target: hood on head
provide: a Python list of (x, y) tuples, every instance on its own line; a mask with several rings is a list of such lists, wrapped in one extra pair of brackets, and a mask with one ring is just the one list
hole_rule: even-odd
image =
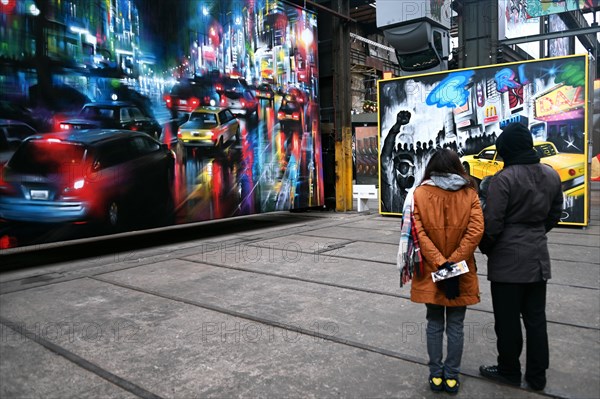
[(531, 133), (527, 127), (520, 123), (511, 123), (505, 127), (496, 141), (496, 147), (499, 154), (503, 159), (506, 165), (521, 163), (533, 163), (533, 162), (537, 156), (539, 162), (539, 157), (533, 146), (533, 139)]
[(447, 191), (456, 191), (469, 184), (468, 180), (461, 176), (457, 174), (443, 173), (431, 173), (431, 179), (436, 186), (443, 189)]

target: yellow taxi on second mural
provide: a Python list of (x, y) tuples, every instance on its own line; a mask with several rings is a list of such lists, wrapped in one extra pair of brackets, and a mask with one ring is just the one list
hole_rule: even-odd
[(177, 135), (178, 139), (186, 146), (191, 146), (210, 145), (221, 146), (225, 143), (231, 140), (240, 141), (240, 128), (239, 123), (229, 108), (203, 106), (196, 108), (190, 115), (189, 120), (180, 126)]
[[(547, 164), (557, 171), (561, 179), (564, 194), (568, 196), (578, 197), (584, 194), (584, 184), (585, 158), (584, 154), (570, 153), (559, 153), (552, 142), (534, 142), (534, 147), (540, 156), (541, 162)], [(504, 167), (504, 163), (501, 157), (497, 152), (495, 145), (485, 148), (475, 155), (470, 155), (461, 157), (461, 161), (466, 171), (472, 176), (480, 180), (487, 176), (492, 176)]]

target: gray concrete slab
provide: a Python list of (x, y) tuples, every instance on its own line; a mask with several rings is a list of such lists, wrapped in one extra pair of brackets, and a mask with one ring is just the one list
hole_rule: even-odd
[[(131, 264), (138, 264), (149, 258), (154, 258), (162, 255), (174, 253), (186, 249), (197, 247), (201, 247), (203, 241), (188, 241), (164, 246), (141, 250), (132, 250), (120, 253), (113, 253), (108, 255), (96, 256), (78, 260), (49, 265), (45, 265), (33, 268), (28, 268), (16, 269), (0, 273), (0, 286), (11, 281), (20, 281), (26, 278), (25, 285), (31, 280), (38, 280), (45, 282), (59, 278), (61, 275), (73, 270), (83, 270), (124, 263)], [(237, 241), (243, 241), (240, 237)], [(229, 238), (228, 241), (234, 241)]]
[(560, 225), (555, 228), (549, 233), (550, 235), (566, 233), (570, 234), (587, 235), (600, 236), (600, 225), (592, 222), (594, 221), (590, 219), (588, 227), (576, 226), (564, 226)]
[(364, 229), (356, 228), (346, 225), (341, 227), (333, 227), (323, 228), (307, 231), (301, 234), (306, 236), (328, 238), (343, 238), (352, 241), (360, 240), (361, 241), (373, 242), (391, 244), (398, 244), (399, 240), (399, 231), (376, 229)]
[[(280, 231), (288, 231), (291, 229), (301, 231), (307, 228), (312, 230), (316, 228), (320, 225), (326, 226), (332, 223), (339, 224), (337, 223), (351, 222), (362, 216), (355, 213), (324, 212), (308, 213), (295, 213), (292, 218), (284, 224), (277, 224), (277, 217), (284, 218), (280, 211), (272, 215), (258, 215), (263, 218), (268, 217), (263, 224), (264, 226), (259, 225), (251, 230), (237, 233), (243, 236), (259, 236), (267, 233), (270, 237)], [(289, 214), (285, 212), (285, 219), (289, 219)]]
[[(240, 246), (237, 252), (228, 251), (224, 253), (196, 254), (183, 259), (242, 269), (278, 276), (285, 276), (306, 281), (406, 297), (410, 297), (410, 285), (399, 290), (398, 272), (395, 265), (369, 261), (342, 258), (335, 256), (337, 250), (319, 254), (306, 254), (302, 257), (278, 251), (277, 247), (269, 247), (271, 250), (257, 250)], [(554, 267), (554, 277), (550, 282), (548, 290), (548, 303), (547, 316), (549, 320), (562, 323), (569, 323), (586, 327), (599, 328), (600, 296), (598, 289), (580, 289), (585, 283), (590, 284), (590, 275), (581, 264), (569, 269)], [(482, 302), (474, 308), (492, 312), (490, 288), (485, 274), (485, 262), (479, 262), (484, 268), (479, 270)], [(589, 265), (589, 271), (593, 277), (598, 275), (597, 265)], [(562, 277), (567, 277), (575, 287), (571, 287)], [(573, 269), (584, 269), (578, 274), (574, 273)], [(280, 249), (285, 247), (285, 240), (282, 240)], [(599, 285), (597, 277), (594, 284)], [(576, 280), (577, 275), (580, 279)]]
[(548, 247), (549, 249), (551, 260), (557, 260), (575, 262), (585, 261), (587, 263), (597, 264), (600, 265), (600, 247), (586, 246), (581, 245), (549, 243)]
[[(308, 258), (326, 251), (336, 251), (337, 248), (344, 246), (352, 242), (346, 239), (325, 238), (295, 234), (281, 235), (278, 237), (271, 238), (267, 240), (259, 240), (246, 243), (251, 247), (260, 247), (266, 250), (255, 252), (262, 254), (274, 254), (281, 253), (286, 259), (297, 259), (296, 262), (303, 258)], [(221, 259), (224, 251), (230, 250), (232, 254), (244, 249), (235, 247), (233, 248), (216, 248), (216, 252)], [(254, 251), (247, 249), (249, 253)]]
[(340, 224), (340, 226), (347, 227), (365, 229), (385, 230), (400, 231), (401, 227), (401, 219), (397, 217), (387, 217), (374, 215), (376, 216), (371, 218), (367, 217), (362, 219), (351, 222)]
[(336, 256), (373, 261), (385, 262), (386, 263), (395, 264), (398, 248), (398, 244), (389, 244), (358, 241), (356, 242), (352, 242), (337, 249), (334, 254)]
[[(395, 294), (399, 292), (405, 297), (409, 296), (409, 287), (398, 292), (398, 274), (395, 264), (390, 263), (391, 250), (397, 251), (397, 245), (356, 242), (345, 245), (343, 241), (337, 240), (320, 242), (314, 237), (285, 236), (280, 238), (228, 247), (215, 247), (213, 251), (194, 255), (186, 259), (286, 276), (290, 276), (312, 281)], [(577, 288), (595, 282), (598, 287), (598, 266), (591, 264), (580, 264), (566, 269), (555, 266), (553, 270), (554, 278), (549, 282), (547, 316), (549, 320), (594, 328), (600, 328), (600, 292), (592, 286), (588, 290)], [(475, 307), (492, 312), (491, 296), (486, 274), (486, 264), (484, 255), (479, 255), (479, 268), (482, 303)], [(319, 254), (318, 249), (338, 245), (342, 246)], [(368, 261), (367, 257), (375, 261), (387, 260), (389, 264)], [(577, 287), (570, 287), (564, 279), (566, 277), (570, 283)], [(262, 249), (254, 249), (255, 244)]]
[(139, 396), (124, 390), (93, 373), (81, 368), (73, 363), (24, 337), (5, 325), (0, 325), (0, 377), (0, 397), (5, 398), (54, 398), (58, 399), (69, 398), (135, 398)]
[(197, 240), (146, 249), (138, 249), (107, 255), (95, 256), (74, 261), (60, 263), (32, 268), (17, 269), (0, 273), (0, 294), (71, 280), (113, 270), (119, 270), (187, 255), (211, 251), (218, 247), (226, 248), (234, 246), (246, 240), (244, 237), (230, 236), (217, 241), (205, 240)]
[(571, 245), (586, 246), (596, 248), (600, 248), (600, 235), (590, 234), (584, 234), (568, 232), (555, 232), (551, 231), (548, 235), (548, 244), (554, 244)]
[(239, 256), (213, 256), (209, 258), (203, 254), (194, 254), (180, 259), (203, 263), (207, 263), (277, 276), (292, 278), (313, 282), (387, 294), (408, 296), (407, 291), (399, 292), (398, 272), (395, 265), (367, 261), (342, 258), (329, 255), (337, 251), (330, 251), (319, 254), (308, 254), (303, 258), (291, 258), (280, 251), (259, 251), (254, 248), (245, 249), (240, 247)]
[[(426, 348), (422, 335), (425, 317), (423, 305), (414, 304), (403, 298), (376, 295), (312, 283), (300, 282), (283, 278), (197, 264), (178, 262), (166, 268), (156, 265), (143, 266), (140, 270), (127, 270), (104, 275), (106, 279), (151, 291), (164, 293), (177, 292), (178, 297), (251, 315), (291, 326), (330, 325), (337, 337), (345, 341), (359, 342), (392, 351), (400, 350), (404, 355), (416, 358), (426, 364)], [(494, 362), (493, 314), (473, 311), (469, 313), (469, 325), (472, 330), (473, 345), (480, 348), (475, 351), (464, 351), (462, 367), (474, 373), (482, 359)], [(551, 335), (572, 337), (570, 346), (566, 348), (553, 348), (555, 355), (560, 357), (578, 355), (574, 358), (585, 362), (585, 367), (600, 367), (600, 354), (589, 354), (588, 340), (597, 335), (599, 331), (566, 325), (550, 324)], [(560, 391), (563, 384), (576, 396), (585, 396), (594, 391), (594, 386), (586, 385), (586, 379), (576, 376), (576, 368), (567, 371), (568, 379), (560, 379), (561, 374), (552, 372), (552, 367), (548, 374), (556, 385), (549, 384), (546, 392)], [(229, 288), (227, 293), (218, 287), (217, 280)], [(182, 276), (188, 276), (184, 282)], [(421, 334), (415, 332), (416, 328)]]
[[(381, 397), (413, 398), (416, 392), (424, 392), (419, 397), (430, 397), (426, 383), (427, 367), (390, 356), (271, 326), (225, 315), (221, 313), (96, 281), (84, 280), (30, 290), (27, 295), (8, 294), (3, 299), (11, 305), (1, 316), (28, 324), (53, 325), (58, 320), (64, 323), (78, 323), (80, 327), (73, 340), (66, 335), (45, 335), (46, 338), (155, 394), (165, 398), (210, 397)], [(498, 386), (482, 379), (463, 377), (463, 394), (472, 397), (480, 396), (494, 385), (494, 392), (503, 397), (536, 397), (540, 395), (510, 387)], [(114, 335), (114, 326), (121, 326), (122, 335)], [(21, 392), (24, 387), (16, 383), (12, 386)], [(81, 289), (86, 291), (86, 300), (82, 300)]]
[[(557, 284), (578, 287), (600, 289), (600, 267), (596, 264), (584, 262), (571, 262), (567, 261), (551, 260), (551, 269), (552, 277), (549, 281), (549, 284)], [(487, 260), (486, 256), (480, 253), (476, 252), (476, 258), (478, 269), (478, 273), (482, 281), (487, 281)]]

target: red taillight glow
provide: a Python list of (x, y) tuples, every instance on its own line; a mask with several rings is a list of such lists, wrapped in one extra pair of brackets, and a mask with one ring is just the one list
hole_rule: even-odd
[(243, 99), (241, 99), (240, 103), (242, 107), (246, 107), (246, 101)]
[(223, 86), (219, 84), (215, 85), (215, 90), (217, 91), (221, 91), (223, 90)]
[(182, 138), (182, 135), (181, 130), (178, 130), (177, 134), (177, 138), (180, 139)]
[(574, 169), (569, 169), (568, 173), (569, 173), (570, 176), (575, 176), (576, 174), (576, 170)]
[[(60, 114), (55, 114), (52, 119), (52, 125), (53, 131), (63, 130), (68, 129), (70, 128), (69, 124), (65, 124), (64, 121), (67, 119), (64, 115)], [(61, 125), (63, 125), (63, 124), (68, 127), (62, 129)]]
[(76, 190), (78, 190), (84, 187), (85, 183), (85, 181), (84, 179), (80, 179), (76, 181), (75, 181), (73, 185), (73, 188)]
[(0, 238), (0, 249), (4, 249), (13, 248), (17, 246), (17, 241), (15, 237), (5, 235), (1, 237)]
[(59, 126), (61, 130), (67, 130), (69, 129), (69, 125), (67, 124), (63, 124), (62, 122)]
[(285, 118), (285, 113), (281, 111), (280, 110), (277, 114), (277, 118), (280, 119), (280, 120)]
[(225, 96), (221, 96), (220, 100), (220, 104), (223, 106), (226, 105), (226, 98)]
[(16, 0), (4, 0), (0, 1), (0, 13), (7, 14), (11, 14), (13, 13), (16, 6)]
[(301, 119), (300, 118), (300, 116), (299, 112), (296, 112), (292, 113), (292, 119), (297, 120)]
[(8, 185), (4, 179), (4, 167), (2, 166), (0, 166), (0, 190), (4, 190), (8, 188)]
[(170, 109), (172, 106), (172, 99), (170, 95), (165, 95), (164, 98), (166, 105), (166, 107)]
[(63, 191), (65, 195), (69, 196), (76, 195), (80, 196), (83, 195), (89, 194), (88, 190), (83, 190), (86, 186), (85, 182), (86, 183), (84, 178), (79, 178), (81, 179), (74, 180), (73, 183), (65, 187)]
[(192, 97), (189, 100), (191, 109), (195, 109), (200, 104), (200, 100), (198, 98)]

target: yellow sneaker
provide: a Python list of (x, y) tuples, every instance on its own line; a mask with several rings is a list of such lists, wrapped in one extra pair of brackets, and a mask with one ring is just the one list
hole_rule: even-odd
[(431, 390), (435, 392), (439, 392), (444, 390), (443, 383), (443, 379), (440, 377), (429, 376), (429, 382)]
[(447, 393), (454, 394), (458, 393), (460, 383), (458, 379), (445, 379), (444, 382), (444, 389)]

